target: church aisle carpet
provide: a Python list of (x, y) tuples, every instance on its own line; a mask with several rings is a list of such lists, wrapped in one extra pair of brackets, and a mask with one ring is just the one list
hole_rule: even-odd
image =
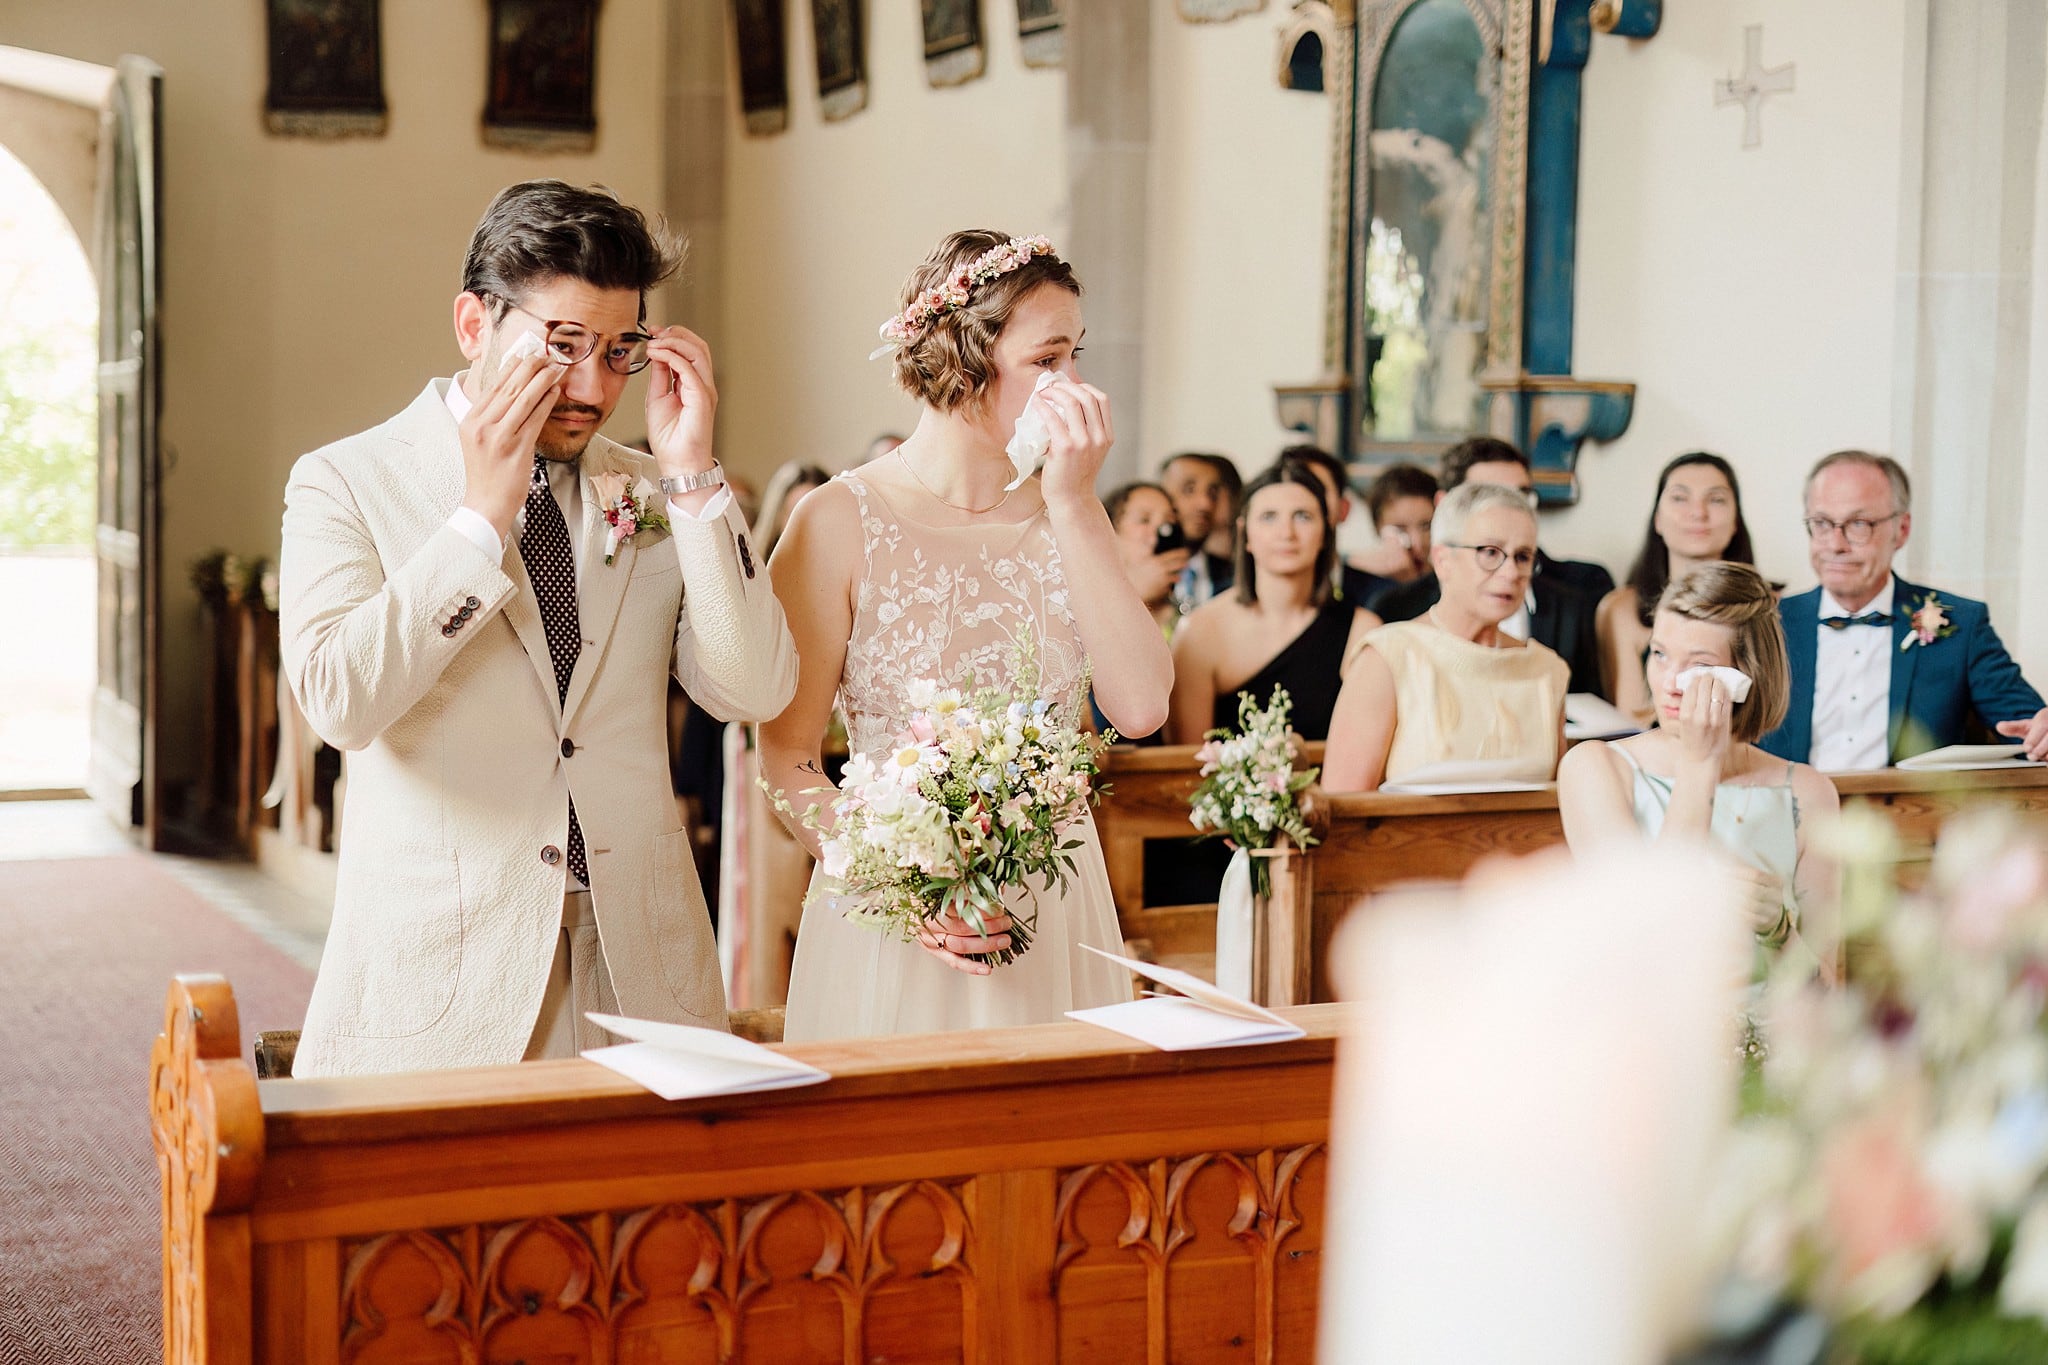
[(100, 858), (0, 863), (0, 1365), (116, 1365), (161, 1361), (159, 1191), (149, 1132), (148, 1065), (170, 975), (182, 971), (222, 972), (235, 987), (245, 1049), (259, 1030), (300, 1025), (313, 974), (222, 914), (139, 854)]

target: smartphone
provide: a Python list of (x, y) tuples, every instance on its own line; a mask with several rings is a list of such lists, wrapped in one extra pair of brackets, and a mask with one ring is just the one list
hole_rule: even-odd
[(1155, 532), (1154, 556), (1187, 548), (1187, 542), (1183, 531), (1178, 522), (1160, 523)]

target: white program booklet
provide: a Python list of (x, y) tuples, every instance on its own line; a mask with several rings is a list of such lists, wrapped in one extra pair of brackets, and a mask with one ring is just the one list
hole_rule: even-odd
[(1068, 1017), (1115, 1031), (1161, 1050), (1177, 1051), (1278, 1042), (1305, 1036), (1305, 1031), (1272, 1011), (1240, 999), (1187, 972), (1114, 954), (1083, 944), (1090, 950), (1148, 979), (1183, 993), (1178, 996), (1152, 996), (1134, 1001), (1068, 1012)]
[(1446, 760), (1426, 765), (1405, 775), (1401, 781), (1385, 783), (1378, 790), (1388, 794), (1429, 795), (1449, 795), (1479, 793), (1541, 791), (1550, 785), (1546, 782), (1525, 780), (1529, 765), (1526, 760), (1481, 759), (1477, 760)]
[(1901, 760), (1896, 766), (1900, 769), (1914, 771), (1957, 771), (2015, 767), (2044, 766), (2038, 762), (2026, 759), (2020, 744), (1982, 744), (1978, 745), (1951, 745)]
[(813, 1084), (829, 1079), (827, 1072), (743, 1038), (713, 1030), (591, 1012), (585, 1016), (613, 1034), (635, 1040), (629, 1043), (584, 1050), (581, 1056), (622, 1074), (668, 1100), (730, 1094), (743, 1094)]
[(1567, 741), (1620, 738), (1639, 733), (1643, 728), (1626, 713), (1596, 694), (1574, 692), (1566, 696), (1564, 734)]

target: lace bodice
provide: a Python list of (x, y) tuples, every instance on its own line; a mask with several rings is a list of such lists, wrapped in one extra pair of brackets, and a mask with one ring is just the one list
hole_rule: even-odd
[(1041, 691), (1072, 716), (1080, 713), (1087, 670), (1056, 543), (1044, 512), (1023, 523), (936, 527), (901, 518), (876, 490), (851, 472), (838, 475), (857, 499), (864, 537), (864, 561), (839, 696), (852, 751), (873, 754), (885, 749), (907, 720), (909, 683), (924, 677), (950, 684), (1009, 682), (1017, 645), (1026, 626), (1035, 640), (1041, 668)]

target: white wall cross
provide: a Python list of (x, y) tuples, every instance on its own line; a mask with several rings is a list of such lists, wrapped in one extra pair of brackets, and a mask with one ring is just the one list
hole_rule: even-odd
[(1755, 148), (1761, 145), (1760, 111), (1764, 100), (1772, 94), (1789, 93), (1794, 89), (1795, 66), (1790, 64), (1767, 69), (1762, 66), (1762, 25), (1752, 25), (1745, 28), (1745, 68), (1740, 76), (1715, 81), (1715, 107), (1739, 104), (1745, 109), (1744, 148)]

